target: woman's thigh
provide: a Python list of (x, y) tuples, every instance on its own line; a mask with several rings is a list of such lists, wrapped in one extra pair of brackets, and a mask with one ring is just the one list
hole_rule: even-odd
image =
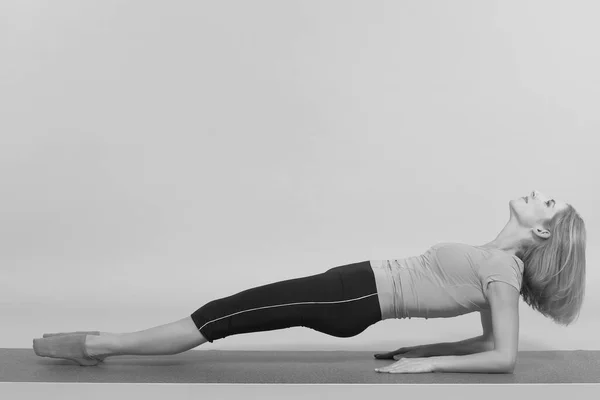
[(211, 301), (194, 312), (191, 316), (198, 329), (210, 342), (229, 336), (237, 334), (281, 329), (298, 326), (304, 326), (332, 336), (343, 337), (355, 336), (371, 325), (381, 320), (381, 314), (373, 272), (368, 261), (364, 261), (332, 268), (319, 274), (277, 282), (245, 290), (234, 295)]

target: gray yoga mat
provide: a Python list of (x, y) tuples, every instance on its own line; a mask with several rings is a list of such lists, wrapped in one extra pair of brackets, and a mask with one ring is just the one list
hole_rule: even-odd
[(600, 351), (520, 351), (514, 374), (449, 373), (407, 374), (385, 374), (374, 372), (375, 368), (391, 364), (394, 360), (378, 360), (373, 358), (373, 352), (357, 351), (244, 351), (194, 350), (171, 356), (116, 356), (94, 367), (81, 367), (70, 361), (36, 356), (32, 349), (0, 349), (0, 382), (51, 382), (166, 383), (300, 383), (317, 384), (321, 383), (362, 384), (413, 384), (542, 383), (600, 383)]

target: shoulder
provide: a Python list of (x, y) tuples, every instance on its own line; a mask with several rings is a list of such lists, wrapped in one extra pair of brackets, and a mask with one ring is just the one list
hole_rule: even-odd
[(521, 259), (516, 256), (513, 256), (513, 260), (518, 270), (519, 270), (522, 275), (524, 271), (524, 263)]
[(516, 290), (517, 295), (520, 293), (523, 280), (523, 271), (521, 266), (512, 256), (505, 254), (496, 254), (491, 257), (480, 264), (478, 271), (479, 278), (482, 284), (482, 290), (485, 297), (488, 298), (488, 286), (493, 287), (499, 287), (511, 290)]
[(523, 263), (516, 257), (512, 256), (509, 254), (495, 253), (482, 260), (481, 266), (507, 270), (512, 270), (518, 274), (522, 274), (524, 269)]

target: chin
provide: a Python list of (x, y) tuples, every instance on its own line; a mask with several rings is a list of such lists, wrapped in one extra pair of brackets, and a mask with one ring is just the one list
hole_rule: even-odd
[(512, 216), (515, 216), (519, 213), (518, 208), (518, 200), (510, 200), (509, 203), (509, 209)]

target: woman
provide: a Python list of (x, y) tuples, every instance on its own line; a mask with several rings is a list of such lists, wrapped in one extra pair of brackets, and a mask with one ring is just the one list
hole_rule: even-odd
[(584, 298), (586, 233), (584, 222), (572, 206), (534, 191), (529, 196), (510, 201), (510, 219), (496, 239), (482, 246), (448, 243), (436, 244), (422, 255), (398, 260), (372, 260), (336, 267), (320, 274), (268, 284), (209, 302), (187, 317), (172, 323), (133, 333), (80, 332), (49, 334), (33, 341), (34, 352), (40, 356), (73, 360), (81, 365), (95, 365), (111, 355), (170, 355), (186, 351), (201, 344), (237, 334), (303, 326), (337, 337), (355, 336), (379, 321), (391, 318), (447, 318), (476, 311), (480, 312), (483, 331), (481, 335), (463, 341), (402, 348), (388, 353), (376, 354), (375, 358), (400, 360), (375, 371), (393, 373), (438, 372), (485, 372), (512, 373), (517, 359), (519, 317), (518, 313), (519, 295), (533, 308), (560, 324), (569, 325), (578, 316)]

